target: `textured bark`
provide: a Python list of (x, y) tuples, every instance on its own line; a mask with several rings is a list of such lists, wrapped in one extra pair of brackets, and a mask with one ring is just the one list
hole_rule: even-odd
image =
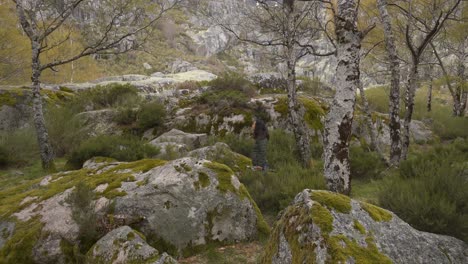
[(431, 112), (432, 108), (432, 95), (433, 85), (433, 81), (431, 77), (428, 88), (427, 103), (427, 111), (430, 112)]
[(43, 169), (47, 171), (51, 171), (55, 170), (53, 150), (50, 143), (43, 112), (43, 105), (42, 98), (40, 92), (40, 76), (41, 74), (39, 57), (40, 53), (39, 51), (40, 43), (31, 40), (32, 48), (32, 83), (33, 105), (34, 116), (33, 117), (40, 154)]
[(309, 167), (311, 158), (310, 139), (307, 126), (304, 120), (304, 109), (300, 105), (297, 98), (296, 75), (295, 70), (297, 57), (295, 53), (294, 44), (294, 36), (293, 31), (295, 22), (293, 21), (294, 5), (294, 1), (290, 0), (285, 2), (287, 14), (286, 19), (287, 17), (288, 34), (285, 35), (287, 45), (284, 48), (288, 71), (287, 81), (288, 101), (288, 113), (289, 121), (292, 125), (298, 150), (299, 150), (301, 162), (303, 167)]
[(360, 59), (359, 53), (362, 34), (357, 30), (357, 5), (356, 1), (339, 0), (338, 3), (337, 15), (335, 19), (337, 46), (338, 63), (336, 73), (336, 93), (325, 122), (324, 137), (324, 172), (328, 188), (332, 191), (347, 194), (351, 191), (350, 178), (349, 148), (356, 96), (356, 91), (358, 87), (360, 79), (360, 73), (359, 69)]
[(370, 149), (373, 151), (377, 152), (381, 159), (386, 163), (388, 163), (388, 162), (383, 153), (383, 152), (378, 144), (377, 139), (377, 133), (372, 122), (372, 116), (369, 105), (368, 101), (365, 95), (362, 83), (360, 81), (359, 86), (359, 91), (361, 99), (363, 105), (363, 109), (365, 114), (365, 120), (368, 132), (369, 133), (371, 142), (370, 143)]
[(405, 93), (405, 104), (406, 110), (404, 119), (404, 123), (402, 139), (402, 149), (401, 160), (406, 160), (408, 152), (410, 141), (410, 125), (414, 109), (414, 101), (416, 86), (418, 79), (418, 67), (419, 63), (417, 59), (413, 57), (413, 60), (408, 77), (407, 85)]
[(391, 86), (389, 98), (389, 112), (390, 120), (389, 125), (391, 142), (390, 157), (390, 164), (396, 167), (399, 163), (401, 153), (400, 124), (400, 118), (399, 114), (400, 108), (400, 72), (396, 46), (390, 18), (387, 8), (387, 0), (377, 0), (378, 7), (382, 24), (383, 24), (385, 42), (390, 64), (389, 65), (391, 73)]

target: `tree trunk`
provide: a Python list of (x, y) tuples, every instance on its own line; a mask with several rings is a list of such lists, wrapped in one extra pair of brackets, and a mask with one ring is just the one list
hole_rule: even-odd
[(428, 88), (427, 103), (427, 112), (431, 112), (432, 108), (432, 95), (433, 85), (433, 81), (431, 77), (430, 79)]
[(465, 66), (463, 61), (460, 61), (458, 66), (457, 69), (458, 84), (456, 90), (456, 96), (455, 96), (457, 100), (456, 105), (454, 102), (454, 115), (459, 117), (463, 117), (465, 113), (466, 105), (467, 105), (468, 91), (465, 91), (463, 87), (463, 82), (466, 80), (465, 75)]
[(357, 15), (357, 6), (356, 1), (351, 1), (339, 0), (337, 16), (335, 19), (335, 30), (337, 38), (337, 59), (338, 63), (336, 73), (336, 93), (332, 104), (326, 118), (324, 133), (324, 173), (329, 190), (340, 193), (349, 194), (351, 189), (350, 179), (349, 148), (356, 96), (356, 91), (358, 87), (360, 79), (360, 73), (359, 69), (360, 59), (359, 53), (362, 34), (358, 31), (356, 19)]
[(304, 120), (304, 115), (305, 113), (303, 108), (299, 103), (297, 98), (296, 75), (295, 71), (296, 61), (296, 56), (294, 46), (294, 19), (293, 15), (294, 9), (294, 0), (289, 0), (284, 2), (287, 13), (288, 38), (287, 41), (288, 45), (284, 48), (287, 65), (288, 74), (287, 79), (288, 103), (288, 112), (289, 120), (292, 126), (297, 146), (300, 156), (302, 166), (306, 168), (310, 166), (311, 156), (310, 141), (310, 137), (307, 126)]
[(402, 149), (401, 160), (406, 160), (408, 152), (410, 141), (410, 125), (414, 109), (414, 101), (416, 86), (418, 79), (418, 66), (419, 62), (413, 58), (413, 60), (408, 78), (407, 86), (405, 93), (405, 104), (406, 110), (404, 120), (404, 124), (402, 142)]
[(34, 116), (33, 116), (36, 133), (42, 164), (43, 169), (47, 171), (55, 171), (54, 156), (52, 148), (49, 139), (44, 117), (43, 110), (42, 98), (40, 92), (40, 76), (41, 74), (39, 56), (39, 51), (40, 43), (32, 41), (32, 84), (33, 104), (33, 108)]
[(390, 164), (393, 166), (398, 166), (401, 154), (400, 123), (400, 118), (399, 114), (400, 108), (400, 90), (399, 86), (400, 80), (399, 64), (395, 42), (391, 24), (391, 20), (387, 8), (387, 0), (378, 0), (377, 3), (380, 15), (384, 30), (384, 36), (388, 55), (390, 63), (391, 79), (391, 86), (389, 98), (389, 112), (390, 120), (389, 125), (391, 142), (390, 159)]
[(358, 86), (361, 99), (363, 104), (363, 108), (365, 115), (365, 120), (368, 131), (370, 138), (370, 148), (371, 150), (376, 152), (385, 163), (389, 163), (388, 162), (383, 153), (377, 141), (377, 134), (372, 121), (373, 120), (368, 101), (365, 95), (364, 90), (362, 83), (363, 82), (359, 82), (359, 86)]

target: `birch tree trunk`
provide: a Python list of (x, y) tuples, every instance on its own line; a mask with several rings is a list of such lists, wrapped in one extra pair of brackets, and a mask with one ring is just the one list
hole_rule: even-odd
[(401, 147), (400, 130), (401, 126), (399, 113), (400, 109), (400, 72), (397, 52), (394, 35), (392, 30), (391, 19), (387, 9), (387, 0), (377, 0), (377, 4), (384, 30), (384, 35), (386, 47), (390, 63), (389, 67), (391, 72), (391, 86), (389, 98), (389, 112), (390, 120), (389, 124), (391, 144), (390, 155), (390, 164), (393, 166), (398, 166), (401, 154)]
[(33, 119), (36, 131), (37, 140), (39, 148), (42, 165), (43, 169), (47, 171), (53, 171), (55, 170), (53, 150), (50, 143), (43, 112), (43, 105), (42, 98), (40, 92), (40, 77), (41, 73), (39, 55), (40, 43), (33, 40), (31, 41), (32, 49), (32, 83), (33, 105), (33, 113), (34, 111)]
[(401, 160), (406, 160), (408, 152), (410, 141), (410, 125), (414, 109), (414, 101), (416, 86), (418, 79), (418, 68), (419, 62), (415, 57), (413, 59), (409, 74), (405, 94), (405, 104), (406, 110), (404, 119), (404, 123), (402, 139), (402, 149)]
[(360, 77), (359, 65), (360, 63), (360, 56), (361, 34), (357, 28), (357, 5), (356, 1), (342, 0), (338, 1), (337, 15), (335, 19), (335, 29), (337, 40), (337, 59), (338, 63), (336, 73), (336, 93), (328, 114), (326, 118), (324, 133), (324, 172), (327, 183), (328, 189), (335, 192), (349, 194), (351, 189), (350, 180), (349, 148), (356, 96), (356, 91), (359, 85)]
[(299, 103), (297, 98), (296, 75), (295, 70), (296, 64), (295, 43), (294, 28), (295, 24), (294, 17), (294, 0), (285, 1), (287, 15), (286, 18), (287, 28), (285, 38), (286, 36), (286, 46), (284, 47), (288, 73), (287, 78), (288, 104), (288, 112), (289, 120), (292, 126), (298, 150), (299, 150), (301, 162), (303, 167), (309, 167), (311, 158), (310, 139), (307, 126), (304, 119), (304, 110)]
[(457, 68), (457, 75), (459, 83), (458, 84), (456, 90), (456, 94), (454, 99), (456, 98), (458, 99), (456, 104), (454, 104), (454, 115), (459, 117), (463, 117), (465, 113), (466, 105), (467, 105), (468, 91), (465, 91), (463, 87), (463, 82), (467, 81), (466, 80), (465, 71), (465, 66), (461, 60)]

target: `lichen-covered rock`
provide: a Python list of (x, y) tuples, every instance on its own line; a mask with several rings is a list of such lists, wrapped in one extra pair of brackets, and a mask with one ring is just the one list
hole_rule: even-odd
[(15, 227), (15, 223), (9, 222), (0, 222), (0, 248), (2, 248), (5, 243), (11, 236), (14, 231)]
[(180, 73), (185, 72), (199, 70), (195, 66), (190, 63), (186, 61), (180, 60), (182, 59), (178, 59), (174, 61), (170, 66), (171, 73)]
[(297, 195), (293, 203), (283, 211), (280, 218), (276, 224), (262, 259), (262, 263), (275, 263), (279, 264), (296, 263), (468, 263), (468, 245), (460, 240), (450, 237), (417, 231), (391, 212), (369, 204), (352, 200), (346, 196), (325, 191), (305, 190)]
[(243, 172), (248, 169), (252, 167), (252, 163), (250, 159), (242, 155), (232, 151), (230, 147), (225, 143), (219, 142), (214, 145), (194, 150), (188, 153), (188, 157), (193, 157), (201, 159), (211, 160), (228, 166), (234, 171), (238, 173)]
[(164, 142), (158, 143), (154, 142), (150, 144), (159, 149), (159, 153), (156, 158), (174, 159), (184, 157), (186, 156), (189, 148), (188, 148), (186, 144), (182, 144), (170, 142)]
[(200, 147), (206, 143), (208, 138), (206, 134), (194, 134), (186, 133), (180, 130), (173, 129), (163, 134), (157, 138), (151, 141), (150, 144), (157, 146), (159, 143), (170, 142), (170, 143), (185, 144), (189, 150), (192, 150)]
[(181, 255), (189, 250), (212, 243), (226, 244), (241, 241), (249, 241), (269, 231), (258, 208), (243, 185), (239, 181), (230, 168), (221, 164), (193, 158), (184, 158), (173, 161), (142, 174), (136, 176), (137, 182), (130, 182), (122, 184), (122, 189), (127, 195), (114, 199), (115, 214), (132, 217), (137, 220), (133, 225), (148, 237), (162, 245), (169, 246)]
[(160, 255), (159, 251), (148, 245), (144, 238), (140, 233), (127, 226), (123, 226), (111, 231), (97, 242), (87, 253), (87, 263), (103, 263), (101, 264), (110, 263), (115, 264), (138, 263), (150, 263), (173, 264), (177, 263), (173, 258), (164, 253)]
[(108, 135), (118, 135), (122, 134), (122, 130), (118, 128), (118, 124), (115, 121), (115, 117), (118, 112), (114, 109), (103, 109), (101, 110), (89, 111), (78, 114), (77, 116), (83, 123), (84, 128), (87, 133), (93, 136), (105, 134)]

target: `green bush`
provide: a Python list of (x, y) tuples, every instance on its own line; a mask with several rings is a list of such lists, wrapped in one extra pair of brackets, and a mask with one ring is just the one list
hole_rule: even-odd
[(198, 99), (199, 103), (208, 105), (215, 108), (216, 110), (220, 110), (232, 108), (248, 108), (249, 99), (256, 94), (256, 92), (251, 82), (246, 79), (241, 75), (233, 73), (227, 73), (209, 82), (210, 89), (202, 94)]
[(138, 93), (138, 89), (130, 84), (110, 84), (105, 86), (97, 86), (94, 88), (86, 90), (77, 94), (72, 103), (75, 112), (80, 112), (90, 110), (96, 110), (108, 108), (113, 108), (121, 106), (132, 106), (137, 105), (140, 100)]
[(9, 132), (0, 132), (0, 167), (19, 167), (33, 164), (33, 163), (39, 159), (39, 153), (35, 131), (31, 128), (26, 129), (20, 129), (15, 131)]
[(400, 164), (400, 172), (385, 178), (378, 196), (380, 205), (394, 212), (405, 221), (420, 230), (453, 236), (468, 242), (468, 162), (468, 140), (458, 140), (450, 146), (439, 146), (428, 152), (414, 156)]
[(222, 137), (211, 136), (208, 141), (208, 145), (213, 145), (217, 142), (223, 142), (230, 146), (230, 147), (234, 152), (239, 153), (250, 158), (254, 144), (254, 139), (250, 137), (246, 137), (235, 134), (226, 134)]
[(120, 107), (114, 117), (114, 120), (117, 124), (125, 126), (134, 124), (137, 119), (138, 111), (132, 107)]
[(66, 202), (70, 204), (72, 209), (72, 217), (78, 225), (78, 236), (79, 246), (78, 244), (79, 252), (74, 251), (73, 258), (75, 261), (80, 260), (84, 260), (84, 256), (89, 249), (97, 242), (101, 235), (98, 231), (97, 219), (97, 215), (94, 210), (93, 201), (95, 198), (95, 193), (89, 186), (82, 182), (79, 182), (71, 194), (67, 197)]
[(47, 109), (46, 116), (46, 123), (50, 139), (54, 152), (57, 157), (62, 157), (72, 152), (84, 140), (88, 137), (82, 121), (76, 116), (72, 109), (71, 109), (66, 105), (63, 107), (51, 106)]
[(154, 156), (158, 154), (159, 150), (150, 145), (146, 144), (137, 137), (129, 136), (115, 136), (102, 135), (85, 140), (81, 144), (77, 149), (72, 152), (68, 160), (67, 166), (76, 169), (81, 168), (85, 161), (93, 157), (100, 156), (112, 158), (122, 161), (133, 161)]
[(368, 151), (361, 147), (353, 146), (350, 149), (350, 159), (351, 175), (352, 179), (375, 179), (381, 177), (383, 172), (388, 168), (380, 157), (378, 153)]
[(245, 185), (254, 199), (262, 210), (271, 213), (276, 214), (280, 210), (286, 207), (299, 192), (306, 188), (319, 189), (325, 189), (325, 184), (322, 172), (324, 164), (320, 161), (313, 161), (313, 166), (307, 169), (303, 168), (300, 164), (293, 135), (280, 130), (273, 130), (270, 134), (270, 139), (267, 150), (267, 157), (269, 169), (266, 173), (250, 171), (240, 177), (240, 179)]
[(138, 122), (137, 120), (137, 125), (139, 129), (144, 130), (151, 128), (155, 128), (160, 127), (164, 124), (164, 121), (166, 117), (166, 110), (163, 104), (159, 102), (155, 101), (156, 102), (152, 102), (144, 104), (138, 112), (137, 116)]

